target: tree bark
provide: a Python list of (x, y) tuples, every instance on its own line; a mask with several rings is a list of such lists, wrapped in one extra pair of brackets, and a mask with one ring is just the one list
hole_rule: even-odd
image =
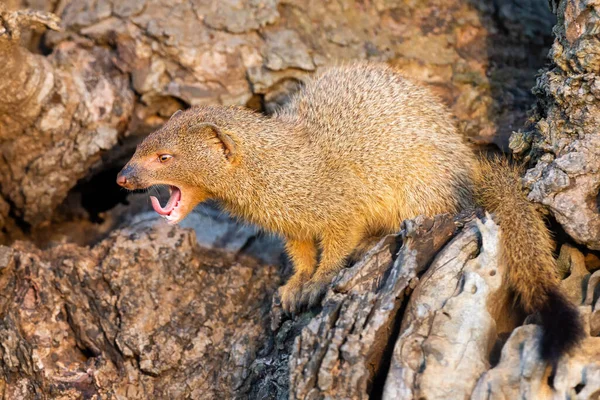
[(555, 28), (556, 38), (550, 54), (553, 63), (551, 67), (544, 70), (537, 81), (534, 91), (538, 99), (529, 129), (515, 134), (511, 140), (511, 147), (515, 153), (529, 160), (531, 167), (523, 179), (530, 192), (529, 198), (546, 206), (569, 235), (578, 242), (593, 250), (600, 250), (600, 124), (600, 78), (598, 74), (600, 63), (600, 44), (596, 30), (599, 23), (598, 6), (590, 1), (553, 1), (552, 6), (559, 20)]
[(263, 343), (271, 295), (279, 283), (275, 268), (261, 265), (245, 256), (236, 260), (232, 253), (199, 249), (192, 231), (162, 226), (156, 228), (144, 226), (115, 232), (92, 249), (64, 245), (42, 252), (25, 243), (18, 243), (12, 248), (0, 247), (1, 274), (0, 339), (2, 346), (0, 353), (0, 393), (4, 399), (61, 398), (125, 398), (129, 399), (168, 398), (232, 398), (244, 383), (251, 364)]
[(0, 57), (6, 61), (0, 73), (0, 86), (3, 96), (0, 102), (0, 146), (2, 153), (0, 160), (1, 197), (10, 205), (13, 216), (26, 223), (34, 225), (49, 219), (55, 209), (94, 163), (98, 162), (102, 153), (116, 145), (119, 134), (125, 130), (132, 111), (134, 98), (127, 76), (116, 69), (111, 59), (111, 51), (97, 47), (88, 49), (73, 42), (66, 42), (57, 46), (49, 57), (33, 54), (18, 44), (21, 29), (32, 24), (42, 24), (58, 30), (58, 19), (52, 15), (29, 12), (10, 12), (3, 9), (0, 13), (0, 22), (4, 30), (0, 34)]

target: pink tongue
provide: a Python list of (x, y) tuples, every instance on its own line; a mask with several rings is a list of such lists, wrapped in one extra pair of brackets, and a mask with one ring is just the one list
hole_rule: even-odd
[(154, 196), (149, 196), (153, 207), (156, 212), (161, 215), (169, 215), (175, 207), (179, 201), (181, 197), (181, 191), (175, 187), (170, 188), (172, 191), (169, 199), (167, 203), (163, 209), (160, 204), (159, 200)]

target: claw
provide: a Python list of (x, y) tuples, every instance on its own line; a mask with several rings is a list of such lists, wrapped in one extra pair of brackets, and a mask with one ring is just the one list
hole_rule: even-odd
[(329, 286), (331, 279), (324, 277), (319, 277), (315, 275), (304, 287), (302, 293), (302, 298), (301, 302), (307, 305), (308, 309), (319, 305)]
[(281, 303), (283, 310), (292, 315), (295, 315), (303, 309), (302, 295), (304, 282), (305, 283), (308, 279), (302, 275), (294, 274), (285, 285), (279, 288), (279, 295), (281, 299)]

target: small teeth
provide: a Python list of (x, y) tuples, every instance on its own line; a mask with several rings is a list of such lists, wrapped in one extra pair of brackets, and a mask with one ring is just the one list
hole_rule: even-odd
[(176, 211), (178, 211), (177, 208), (178, 207), (180, 202), (178, 201), (173, 208), (171, 212), (167, 215), (162, 215), (163, 218), (170, 222), (176, 222), (179, 218), (179, 217), (172, 214)]

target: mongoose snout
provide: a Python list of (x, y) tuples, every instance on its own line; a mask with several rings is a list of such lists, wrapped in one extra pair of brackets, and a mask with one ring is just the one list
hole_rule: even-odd
[(117, 181), (116, 179), (117, 184), (129, 190), (133, 190), (136, 188), (134, 183), (135, 179), (133, 177), (134, 169), (130, 166), (126, 166), (121, 170), (117, 176)]
[[(168, 201), (164, 207), (161, 206), (159, 200), (154, 196), (150, 196), (152, 206), (157, 213), (165, 218), (170, 222), (174, 220), (176, 215), (180, 215), (179, 207), (181, 202), (182, 194), (181, 190), (176, 185), (168, 185), (169, 192), (170, 196)], [(140, 184), (140, 180), (137, 174), (142, 174), (145, 172), (141, 169), (128, 164), (121, 170), (117, 176), (117, 184), (129, 190), (144, 189), (154, 184), (155, 183), (144, 184)], [(166, 160), (164, 155), (162, 155), (164, 163)]]

